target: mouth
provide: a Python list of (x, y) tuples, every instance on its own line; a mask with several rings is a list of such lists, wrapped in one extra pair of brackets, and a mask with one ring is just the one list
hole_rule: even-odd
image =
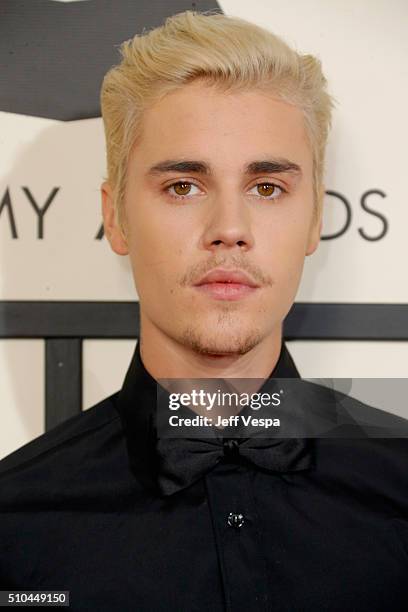
[(245, 284), (237, 283), (211, 282), (213, 283), (205, 283), (200, 285), (196, 285), (195, 288), (200, 291), (215, 299), (224, 300), (237, 300), (247, 296), (257, 291), (257, 288), (246, 285)]
[(221, 300), (238, 300), (253, 294), (259, 289), (259, 285), (247, 274), (239, 270), (228, 270), (218, 269), (212, 271), (200, 279), (198, 283), (194, 285), (195, 289), (214, 299)]

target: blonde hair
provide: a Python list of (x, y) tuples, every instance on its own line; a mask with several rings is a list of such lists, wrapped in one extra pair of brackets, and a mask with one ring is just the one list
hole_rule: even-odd
[(124, 41), (120, 48), (122, 60), (105, 75), (101, 91), (101, 105), (106, 139), (108, 180), (114, 192), (116, 219), (123, 232), (124, 218), (123, 204), (129, 155), (139, 133), (143, 111), (166, 94), (198, 78), (202, 78), (226, 92), (257, 88), (270, 91), (277, 97), (300, 108), (304, 114), (306, 130), (313, 155), (313, 181), (315, 212), (321, 207), (326, 142), (331, 124), (331, 116), (334, 100), (326, 91), (327, 82), (322, 72), (320, 60), (311, 55), (301, 55), (291, 48), (280, 38), (267, 30), (242, 19), (208, 11), (204, 13), (185, 11), (166, 19), (163, 25)]

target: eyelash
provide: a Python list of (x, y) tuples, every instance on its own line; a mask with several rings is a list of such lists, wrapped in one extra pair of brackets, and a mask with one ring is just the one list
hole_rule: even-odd
[[(190, 185), (194, 186), (198, 188), (199, 187), (190, 181), (178, 180), (167, 186), (164, 190), (171, 198), (179, 200), (187, 199), (193, 196), (189, 194), (183, 195), (177, 195), (171, 194), (169, 190), (176, 185), (183, 184)], [(277, 184), (270, 181), (262, 181), (255, 184), (251, 189), (256, 187), (259, 185), (271, 185), (280, 190), (282, 192), (277, 196), (271, 197), (258, 195), (261, 199), (272, 200), (276, 200), (280, 198), (282, 194), (288, 192), (283, 187)]]

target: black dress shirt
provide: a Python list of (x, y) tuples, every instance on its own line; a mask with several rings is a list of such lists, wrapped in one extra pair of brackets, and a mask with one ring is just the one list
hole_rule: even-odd
[[(279, 460), (272, 471), (228, 454), (190, 484), (181, 482), (176, 490), (164, 492), (159, 480), (159, 466), (166, 463), (165, 449), (161, 451), (160, 462), (152, 414), (156, 399), (156, 382), (144, 368), (137, 343), (122, 389), (75, 417), (50, 430), (0, 461), (0, 590), (69, 590), (71, 611), (142, 611), (333, 612), (395, 612), (408, 610), (408, 438), (327, 438), (281, 439), (273, 449)], [(279, 359), (269, 378), (300, 377), (284, 342)]]

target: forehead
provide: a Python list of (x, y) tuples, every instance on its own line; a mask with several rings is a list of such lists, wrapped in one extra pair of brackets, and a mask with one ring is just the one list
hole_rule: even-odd
[(311, 166), (311, 151), (305, 127), (304, 115), (300, 109), (269, 94), (255, 90), (242, 92), (224, 93), (202, 82), (193, 82), (168, 94), (145, 111), (142, 120), (140, 134), (133, 153), (145, 166), (158, 157), (169, 158), (181, 155), (208, 158), (221, 165), (244, 163), (249, 159), (259, 157), (259, 153), (291, 159), (304, 167)]

